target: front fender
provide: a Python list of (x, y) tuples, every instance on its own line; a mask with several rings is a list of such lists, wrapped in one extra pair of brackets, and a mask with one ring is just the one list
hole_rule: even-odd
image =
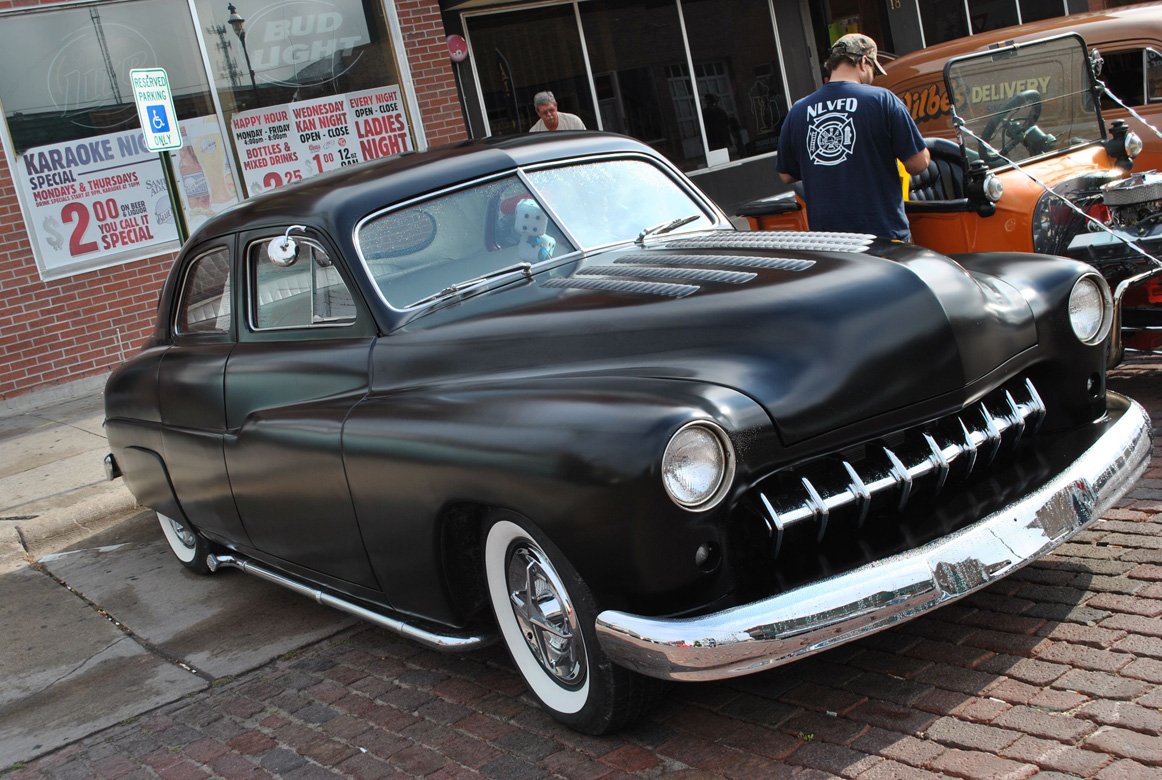
[(729, 499), (716, 510), (700, 514), (679, 508), (666, 495), (659, 476), (661, 457), (672, 433), (692, 419), (713, 419), (730, 435), (738, 461), (735, 496), (749, 483), (749, 453), (777, 445), (769, 418), (759, 405), (736, 391), (703, 383), (645, 378), (602, 376), (445, 387), (368, 397), (353, 410), (343, 430), (343, 451), (355, 509), (373, 567), (392, 603), (405, 611), (445, 618), (456, 609), (448, 601), (441, 566), (441, 516), (446, 507), (464, 504), (503, 507), (524, 515), (552, 539), (599, 596), (615, 603), (640, 603), (714, 582), (709, 590), (724, 588), (721, 571), (705, 572), (693, 560), (699, 544), (724, 542), (720, 522)]
[[(974, 274), (986, 274), (1022, 291), (1035, 317), (1039, 355), (1050, 356), (1051, 360), (1042, 362), (1032, 371), (1037, 387), (1047, 388), (1044, 398), (1050, 413), (1048, 418), (1058, 420), (1057, 427), (1067, 427), (1100, 417), (1105, 403), (1105, 372), (1112, 340), (1108, 337), (1095, 345), (1084, 344), (1074, 335), (1069, 317), (1068, 302), (1076, 281), (1084, 275), (1096, 273), (1092, 267), (1079, 261), (1070, 261), (1060, 257), (1025, 253), (978, 253), (953, 256), (954, 260)], [(1111, 330), (1119, 327), (1115, 318)]]

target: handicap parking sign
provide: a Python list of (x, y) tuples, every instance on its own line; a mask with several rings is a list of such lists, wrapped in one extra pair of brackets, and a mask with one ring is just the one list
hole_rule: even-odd
[(150, 129), (156, 133), (166, 133), (170, 132), (169, 121), (165, 106), (160, 104), (146, 106)]
[(161, 68), (130, 69), (130, 82), (133, 88), (135, 102), (146, 148), (156, 152), (173, 150), (182, 148), (182, 139), (179, 131), (177, 115), (173, 105), (169, 80), (166, 71)]

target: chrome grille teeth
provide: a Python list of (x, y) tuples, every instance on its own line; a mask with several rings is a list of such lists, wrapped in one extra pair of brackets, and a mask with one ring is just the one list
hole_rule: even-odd
[(986, 468), (1003, 449), (1014, 450), (1025, 437), (1033, 435), (1043, 422), (1047, 410), (1031, 381), (1025, 380), (1023, 392), (1000, 391), (960, 413), (893, 438), (892, 446), (884, 441), (867, 445), (862, 460), (824, 457), (785, 472), (788, 480), (773, 479), (765, 483), (777, 487), (758, 490), (772, 553), (776, 557), (783, 548), (786, 534), (794, 529), (812, 529), (816, 542), (822, 542), (827, 533), (844, 527), (858, 529), (865, 524), (873, 504), (887, 496), (893, 496), (894, 511), (903, 511), (921, 490), (936, 495), (951, 481), (963, 482), (980, 468)]
[(923, 437), (930, 450), (932, 457), (930, 461), (935, 468), (938, 474), (935, 492), (939, 493), (943, 487), (946, 481), (951, 468), (949, 462), (931, 434), (924, 432)]

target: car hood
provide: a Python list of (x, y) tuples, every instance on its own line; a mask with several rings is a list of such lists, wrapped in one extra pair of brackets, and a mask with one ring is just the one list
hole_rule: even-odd
[(577, 375), (603, 373), (707, 382), (736, 389), (763, 404), (787, 444), (943, 396), (959, 397), (964, 388), (1036, 343), (1036, 327), (1030, 307), (1018, 290), (992, 277), (970, 274), (948, 258), (914, 246), (872, 241), (871, 237), (793, 233), (736, 233), (720, 231), (644, 248), (623, 248), (589, 255), (513, 284), (448, 305), (387, 336), (377, 359), (377, 385), (412, 386), (433, 382)]

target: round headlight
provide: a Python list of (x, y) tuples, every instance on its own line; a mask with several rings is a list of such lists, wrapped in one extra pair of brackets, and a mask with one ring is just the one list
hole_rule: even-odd
[(1076, 283), (1070, 295), (1068, 306), (1070, 323), (1077, 338), (1085, 344), (1094, 344), (1100, 342), (1105, 336), (1108, 329), (1112, 306), (1107, 284), (1101, 278), (1093, 275), (1082, 276)]
[(1135, 133), (1131, 131), (1126, 133), (1124, 141), (1125, 152), (1129, 158), (1133, 159), (1141, 154), (1143, 147), (1143, 143), (1140, 137)]
[(990, 202), (995, 203), (1001, 199), (1004, 191), (1004, 186), (1002, 180), (994, 175), (990, 174), (984, 179), (983, 192), (985, 196)]
[(694, 422), (685, 426), (675, 433), (667, 446), (662, 459), (662, 480), (667, 493), (674, 502), (687, 509), (706, 510), (717, 504), (726, 494), (734, 473), (734, 455), (729, 440), (721, 429), (707, 422)]

